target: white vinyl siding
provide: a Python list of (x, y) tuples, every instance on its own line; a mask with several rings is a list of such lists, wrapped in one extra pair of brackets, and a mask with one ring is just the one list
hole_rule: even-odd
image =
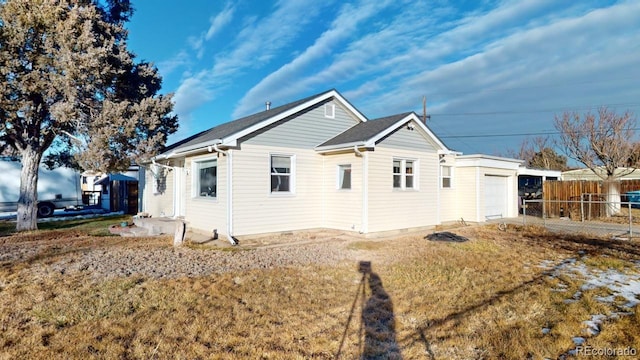
[[(362, 159), (351, 152), (350, 153), (323, 155), (324, 166), (324, 173), (322, 206), (323, 210), (322, 219), (323, 217), (322, 227), (351, 231), (361, 231), (363, 226), (362, 223), (362, 201), (363, 197), (362, 190)], [(340, 180), (336, 185), (336, 168), (349, 163), (351, 171), (351, 186), (350, 190), (345, 190), (340, 188)]]
[[(442, 221), (448, 221), (464, 219), (465, 221), (476, 222), (478, 215), (478, 199), (479, 185), (477, 179), (478, 168), (474, 167), (455, 168), (455, 191), (444, 189), (441, 193), (441, 201), (443, 212)], [(451, 200), (450, 194), (455, 194), (455, 198), (450, 203), (445, 200)]]
[[(244, 235), (315, 228), (321, 227), (322, 201), (322, 157), (313, 150), (296, 149), (295, 154), (291, 154), (292, 149), (243, 144), (242, 150), (234, 152), (233, 162), (234, 168), (233, 178), (234, 182), (233, 193), (233, 213), (234, 235)], [(271, 154), (287, 154), (295, 156), (295, 196), (277, 196), (282, 194), (271, 192), (271, 179), (270, 158)]]
[[(375, 151), (368, 153), (369, 159), (368, 175), (369, 187), (368, 201), (369, 205), (368, 214), (368, 232), (372, 232), (411, 228), (424, 227), (438, 225), (438, 194), (439, 180), (437, 175), (438, 163), (438, 155), (434, 152), (430, 153), (381, 147), (376, 147)], [(391, 176), (391, 163), (399, 158), (413, 159), (415, 168), (414, 187), (420, 191), (399, 191), (393, 187), (393, 176)]]
[(162, 174), (159, 178), (155, 177), (152, 171), (145, 171), (145, 183), (150, 185), (145, 188), (145, 201), (144, 211), (155, 217), (173, 216), (174, 206), (174, 172), (159, 166), (155, 173)]
[(333, 101), (329, 104), (335, 106), (334, 114), (333, 118), (325, 117), (325, 104), (321, 105), (290, 119), (276, 123), (257, 133), (242, 140), (242, 142), (248, 144), (268, 146), (288, 148), (295, 148), (312, 149), (316, 146), (357, 124), (360, 121)]
[(227, 158), (223, 156), (217, 157), (216, 172), (217, 176), (216, 181), (216, 198), (209, 197), (191, 196), (198, 191), (193, 187), (197, 183), (193, 178), (199, 176), (199, 172), (193, 171), (196, 162), (212, 160), (212, 154), (203, 155), (187, 158), (185, 165), (185, 169), (190, 169), (185, 178), (185, 220), (187, 221), (188, 227), (207, 234), (211, 234), (214, 229), (222, 236), (227, 233), (226, 224), (226, 206), (227, 186), (226, 182)]

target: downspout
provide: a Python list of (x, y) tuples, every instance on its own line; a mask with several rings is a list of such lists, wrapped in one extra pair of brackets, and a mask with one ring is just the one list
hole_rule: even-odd
[[(436, 186), (437, 190), (437, 200), (436, 223), (437, 225), (441, 225), (441, 215), (440, 215), (442, 208), (441, 204), (442, 198), (441, 199), (442, 183), (442, 166), (439, 160), (440, 156), (438, 156), (438, 163), (437, 167), (438, 167)], [(456, 211), (457, 214), (457, 208), (455, 211)]]
[(227, 238), (229, 242), (233, 245), (237, 245), (237, 241), (233, 237), (233, 181), (232, 173), (233, 165), (233, 152), (230, 150), (223, 150), (219, 148), (219, 144), (215, 144), (211, 147), (217, 152), (223, 154), (227, 158), (226, 181), (227, 182), (226, 187), (226, 218)]
[(354, 145), (354, 151), (356, 155), (357, 156), (359, 157), (363, 157), (363, 153), (358, 149), (358, 145)]
[(359, 150), (357, 145), (354, 145), (354, 151), (356, 156), (362, 158), (362, 198), (361, 221), (361, 226), (360, 233), (365, 235), (368, 231), (368, 162), (368, 158), (367, 154), (360, 151)]
[[(481, 202), (480, 189), (480, 171), (479, 167), (476, 166), (476, 185), (475, 183), (476, 191), (476, 222), (481, 222), (480, 211), (481, 211), (480, 200)], [(483, 209), (486, 205), (483, 201), (482, 205)], [(484, 214), (484, 209), (483, 212)]]

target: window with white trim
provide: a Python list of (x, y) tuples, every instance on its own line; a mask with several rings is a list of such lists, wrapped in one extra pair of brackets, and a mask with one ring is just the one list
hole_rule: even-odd
[(217, 195), (217, 159), (212, 160), (198, 161), (194, 163), (195, 165), (195, 181), (196, 197), (215, 198)]
[(416, 172), (417, 166), (417, 161), (408, 159), (393, 159), (393, 188), (402, 190), (411, 189), (415, 189), (417, 182), (417, 176)]
[(441, 166), (441, 187), (444, 188), (451, 188), (452, 186), (452, 167), (450, 166)]
[(351, 189), (351, 164), (346, 164), (344, 165), (338, 165), (338, 189), (347, 190), (347, 189)]
[(293, 192), (293, 156), (287, 155), (271, 155), (270, 161), (271, 173), (271, 192)]

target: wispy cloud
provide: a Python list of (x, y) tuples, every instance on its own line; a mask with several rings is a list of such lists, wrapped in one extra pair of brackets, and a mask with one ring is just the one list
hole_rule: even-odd
[(200, 59), (204, 56), (205, 50), (205, 43), (210, 40), (228, 24), (230, 23), (233, 18), (235, 10), (234, 6), (229, 2), (222, 11), (216, 15), (211, 17), (209, 21), (210, 25), (207, 31), (204, 31), (197, 36), (192, 36), (188, 38), (188, 43), (196, 53), (196, 57)]
[[(176, 108), (186, 112), (191, 110), (214, 98), (216, 91), (220, 91), (233, 83), (234, 79), (249, 69), (260, 68), (280, 55), (280, 51), (287, 46), (304, 32), (304, 28), (313, 22), (314, 17), (318, 15), (324, 6), (329, 6), (332, 1), (326, 1), (319, 4), (313, 0), (291, 0), (287, 1), (279, 1), (270, 15), (262, 18), (250, 17), (241, 20), (243, 25), (241, 30), (228, 44), (229, 50), (220, 52), (215, 58), (211, 67), (201, 71), (197, 75), (185, 77), (176, 92)], [(213, 36), (221, 27), (228, 22), (233, 14), (233, 8), (228, 8), (211, 21), (211, 26), (203, 38), (207, 39), (208, 35)]]
[[(258, 84), (252, 88), (240, 102), (232, 116), (236, 117), (245, 114), (255, 109), (258, 104), (265, 100), (281, 100), (306, 91), (312, 86), (322, 82), (332, 82), (328, 77), (339, 77), (345, 75), (336, 69), (328, 69), (313, 77), (304, 77), (305, 72), (319, 60), (332, 56), (335, 47), (342, 41), (353, 36), (362, 23), (389, 5), (390, 1), (373, 2), (365, 1), (357, 6), (349, 4), (343, 5), (329, 29), (322, 33), (314, 43), (292, 61), (267, 76)], [(363, 62), (354, 63), (358, 61), (353, 58), (352, 64), (359, 67)]]
[(174, 112), (180, 116), (184, 116), (189, 114), (201, 104), (210, 100), (212, 100), (215, 94), (208, 80), (206, 72), (202, 72), (190, 77), (183, 81), (176, 91), (174, 97)]
[(204, 35), (204, 40), (209, 40), (216, 34), (222, 30), (226, 25), (230, 23), (233, 17), (235, 10), (234, 6), (229, 2), (224, 9), (218, 14), (210, 19), (210, 27)]
[(230, 51), (218, 55), (212, 70), (212, 77), (232, 76), (246, 68), (254, 68), (262, 65), (274, 58), (279, 51), (302, 33), (302, 28), (309, 24), (320, 11), (322, 6), (330, 2), (322, 2), (321, 6), (316, 0), (290, 0), (288, 1), (279, 1), (271, 14), (245, 27), (234, 41), (234, 48)]
[(175, 70), (186, 66), (191, 63), (190, 57), (189, 53), (185, 50), (181, 50), (171, 59), (159, 62), (157, 65), (159, 71), (163, 76), (167, 76), (174, 72)]
[[(472, 13), (454, 22), (445, 20), (456, 13), (449, 5), (435, 7), (428, 2), (395, 3), (396, 9), (387, 9), (391, 4), (387, 2), (374, 3), (365, 1), (355, 5), (346, 4), (330, 28), (299, 56), (264, 78), (260, 83), (253, 87), (239, 103), (234, 113), (235, 117), (250, 112), (268, 96), (272, 100), (289, 99), (296, 94), (304, 93), (322, 84), (330, 84), (334, 86), (360, 79), (373, 77), (379, 80), (366, 80), (360, 87), (344, 92), (353, 100), (367, 93), (375, 96), (380, 93), (371, 89), (390, 89), (388, 84), (400, 81), (403, 77), (439, 63), (448, 61), (450, 55), (477, 46), (478, 39), (486, 39), (485, 34), (496, 34), (522, 23), (521, 19), (531, 13), (539, 11), (552, 2), (529, 1), (506, 5), (485, 14)], [(358, 29), (359, 22), (365, 22), (366, 26)], [(317, 68), (320, 62), (324, 67)], [(382, 14), (379, 19), (374, 16)], [(332, 59), (327, 63), (326, 58)]]

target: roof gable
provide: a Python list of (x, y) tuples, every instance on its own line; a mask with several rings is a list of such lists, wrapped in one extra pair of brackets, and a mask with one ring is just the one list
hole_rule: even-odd
[(400, 127), (410, 122), (415, 126), (420, 127), (424, 132), (436, 145), (441, 150), (446, 152), (450, 151), (442, 141), (422, 122), (414, 112), (408, 112), (376, 119), (363, 123), (358, 124), (350, 128), (315, 148), (319, 151), (326, 151), (343, 149), (355, 146), (370, 147), (375, 147), (376, 143), (396, 130)]
[(239, 119), (224, 123), (199, 133), (166, 147), (164, 151), (159, 157), (167, 158), (193, 150), (202, 149), (216, 144), (224, 146), (236, 146), (238, 139), (300, 112), (328, 99), (333, 98), (342, 105), (358, 119), (362, 122), (367, 122), (366, 117), (362, 114), (345, 99), (334, 89), (324, 92), (277, 107), (244, 117)]

